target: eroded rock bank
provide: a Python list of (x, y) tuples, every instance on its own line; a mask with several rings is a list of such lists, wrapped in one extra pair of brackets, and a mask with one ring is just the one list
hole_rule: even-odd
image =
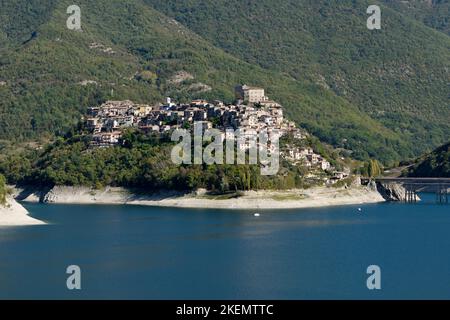
[[(406, 189), (400, 184), (393, 182), (377, 182), (375, 186), (374, 186), (374, 182), (372, 182), (372, 188), (375, 187), (378, 191), (383, 197), (386, 201), (406, 201)], [(416, 199), (416, 201), (420, 201), (420, 200), (419, 196), (415, 195)]]
[(241, 192), (236, 194), (212, 195), (200, 190), (192, 193), (170, 192), (165, 191), (154, 194), (145, 194), (124, 189), (109, 187), (99, 190), (82, 187), (57, 186), (47, 191), (21, 192), (24, 201), (64, 204), (117, 204), (140, 205), (170, 207), (224, 209), (289, 209), (372, 203), (385, 201), (378, 191), (365, 186), (357, 185), (345, 188), (319, 187), (302, 190), (298, 189), (278, 191), (253, 191)]

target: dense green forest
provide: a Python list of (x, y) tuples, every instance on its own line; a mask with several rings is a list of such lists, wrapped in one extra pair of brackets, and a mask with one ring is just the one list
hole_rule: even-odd
[[(240, 82), (265, 87), (269, 96), (283, 104), (288, 116), (323, 141), (350, 151), (355, 159), (377, 158), (386, 164), (413, 157), (444, 142), (450, 136), (448, 91), (450, 39), (444, 32), (438, 32), (394, 8), (383, 7), (384, 29), (370, 33), (365, 26), (367, 1), (312, 1), (285, 0), (280, 3), (272, 0), (250, 1), (196, 1), (120, 0), (76, 1), (82, 10), (82, 33), (66, 29), (67, 8), (73, 1), (18, 0), (13, 2), (1, 0), (0, 5), (0, 129), (0, 149), (15, 142), (52, 139), (76, 124), (88, 106), (96, 105), (108, 99), (130, 99), (138, 102), (157, 103), (167, 96), (183, 101), (194, 98), (233, 100), (233, 87)], [(188, 71), (194, 78), (179, 82), (172, 80), (177, 71)], [(199, 84), (210, 86), (212, 90), (200, 91)]]
[(416, 160), (415, 164), (412, 165), (405, 174), (406, 175), (412, 177), (446, 177), (450, 178), (450, 142), (449, 142), (430, 153)]
[[(448, 80), (450, 76), (450, 38), (446, 34), (437, 32), (412, 19), (392, 1), (387, 1), (389, 5), (380, 4), (382, 9), (382, 29), (375, 32), (368, 32), (366, 28), (366, 10), (369, 4), (377, 4), (372, 1), (342, 1), (286, 0), (276, 3), (272, 0), (249, 1), (229, 0), (208, 1), (196, 0), (144, 0), (226, 51), (246, 61), (264, 68), (287, 74), (293, 78), (302, 81), (306, 79), (325, 88), (330, 92), (354, 105), (407, 142), (409, 150), (418, 155), (424, 146), (436, 146), (446, 141), (449, 135), (450, 104), (448, 97)], [(310, 122), (307, 115), (295, 107), (289, 110), (289, 115), (323, 140), (330, 141), (331, 132), (324, 126), (317, 126)], [(401, 145), (393, 146), (385, 140), (386, 147), (380, 147), (377, 151), (377, 156), (390, 153), (391, 148), (405, 157), (407, 152)], [(342, 135), (337, 131), (333, 144), (347, 146), (342, 141)], [(361, 139), (359, 143), (371, 142), (371, 138)], [(354, 123), (346, 123), (350, 128)], [(377, 137), (379, 144), (383, 138)], [(283, 96), (276, 97), (283, 101)]]
[(428, 26), (436, 29), (450, 35), (450, 0), (412, 0), (408, 1), (394, 0), (383, 0), (383, 3), (401, 13), (409, 16), (422, 22)]
[[(91, 136), (73, 131), (41, 150), (30, 148), (24, 150), (20, 153), (14, 152), (0, 157), (0, 174), (4, 174), (10, 184), (50, 187), (55, 185), (82, 186), (101, 188), (107, 186), (118, 186), (151, 192), (163, 189), (186, 191), (202, 188), (219, 193), (248, 190), (306, 188), (313, 185), (323, 184), (327, 174), (319, 172), (316, 178), (306, 178), (308, 170), (301, 165), (294, 165), (280, 159), (280, 170), (276, 176), (262, 176), (258, 165), (174, 165), (171, 159), (171, 151), (174, 145), (169, 136), (147, 135), (135, 130), (129, 130), (124, 135), (120, 145), (108, 148), (90, 148)], [(341, 154), (313, 138), (296, 143), (311, 147), (328, 159), (337, 168), (342, 168)], [(292, 137), (284, 137), (281, 145), (292, 144)]]

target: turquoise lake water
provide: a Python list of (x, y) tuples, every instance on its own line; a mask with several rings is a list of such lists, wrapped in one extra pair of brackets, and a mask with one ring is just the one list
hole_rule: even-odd
[[(433, 195), (424, 195), (425, 203), (415, 204), (389, 203), (310, 209), (260, 211), (261, 217), (252, 216), (255, 211), (242, 211), (159, 208), (135, 206), (106, 206), (25, 204), (32, 216), (50, 223), (44, 226), (0, 228), (0, 298), (5, 299), (287, 299), (450, 299), (450, 205), (435, 205)], [(71, 291), (66, 288), (66, 267), (77, 264), (81, 269), (81, 291)], [(381, 290), (368, 290), (366, 285), (367, 269), (371, 264), (381, 267)]]

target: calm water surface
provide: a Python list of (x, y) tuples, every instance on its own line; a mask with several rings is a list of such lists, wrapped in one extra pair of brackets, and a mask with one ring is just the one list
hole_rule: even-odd
[[(450, 299), (450, 206), (434, 204), (432, 195), (425, 195), (426, 203), (409, 205), (389, 203), (328, 208), (272, 211), (260, 211), (261, 217), (253, 217), (253, 211), (202, 210), (129, 206), (98, 206), (25, 204), (32, 216), (48, 222), (46, 226), (0, 228), (0, 298), (41, 299), (112, 299), (369, 299)], [(82, 270), (82, 291), (73, 292), (66, 289), (66, 268), (70, 265), (79, 265)], [(367, 266), (380, 265), (382, 273), (382, 291), (369, 291), (366, 286)]]

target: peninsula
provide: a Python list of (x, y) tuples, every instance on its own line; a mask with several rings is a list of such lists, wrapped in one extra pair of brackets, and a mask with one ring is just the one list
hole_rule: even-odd
[[(74, 204), (123, 204), (199, 208), (268, 209), (284, 209), (342, 205), (380, 202), (385, 200), (375, 186), (362, 186), (360, 176), (371, 177), (382, 172), (376, 159), (366, 163), (352, 159), (346, 150), (339, 150), (322, 143), (305, 129), (286, 119), (282, 105), (268, 98), (263, 88), (240, 85), (235, 88), (236, 101), (231, 105), (219, 101), (193, 100), (188, 103), (175, 103), (168, 97), (165, 104), (151, 105), (138, 104), (131, 101), (108, 101), (96, 107), (90, 107), (78, 127), (49, 145), (23, 154), (22, 158), (6, 157), (0, 167), (10, 184), (16, 185), (19, 195), (17, 199), (23, 201)], [(171, 160), (175, 141), (169, 137), (178, 129), (195, 135), (199, 123), (205, 132), (212, 129), (231, 141), (233, 154), (242, 154), (244, 162), (239, 164), (219, 163), (175, 163)], [(252, 141), (252, 137), (258, 136), (262, 131), (277, 135), (276, 143), (267, 144), (268, 152), (277, 157), (277, 173), (262, 176), (259, 169), (265, 164), (246, 161), (254, 149), (262, 150), (266, 145)], [(229, 132), (244, 132), (242, 140)], [(187, 154), (195, 149), (188, 145)]]

